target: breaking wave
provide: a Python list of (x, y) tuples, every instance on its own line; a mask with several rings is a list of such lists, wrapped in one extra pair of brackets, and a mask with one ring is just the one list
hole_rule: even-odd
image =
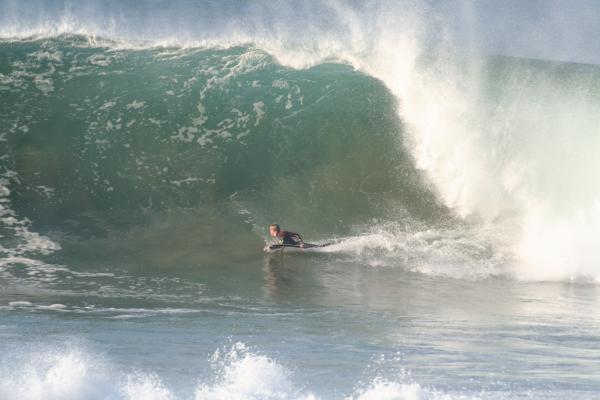
[[(191, 22), (162, 30), (140, 17), (126, 26), (115, 15), (105, 20), (93, 8), (55, 10), (51, 16), (30, 11), (15, 22), (11, 6), (5, 6), (0, 48), (0, 100), (3, 112), (0, 126), (3, 264), (33, 264), (62, 247), (66, 253), (88, 241), (117, 237), (109, 247), (153, 246), (155, 237), (169, 230), (181, 239), (198, 230), (200, 241), (215, 243), (233, 237), (241, 246), (254, 247), (267, 223), (276, 220), (317, 239), (351, 238), (338, 249), (361, 254), (378, 249), (370, 264), (392, 264), (399, 259), (418, 272), (460, 276), (460, 264), (479, 277), (508, 273), (520, 279), (547, 280), (598, 279), (600, 271), (596, 239), (600, 230), (599, 116), (599, 70), (596, 66), (478, 55), (461, 51), (445, 29), (443, 18), (420, 1), (381, 3), (368, 10), (321, 2), (310, 11), (306, 4), (246, 13), (246, 21), (220, 25), (216, 10), (205, 10), (203, 28), (193, 28)], [(191, 218), (203, 223), (190, 226)]]

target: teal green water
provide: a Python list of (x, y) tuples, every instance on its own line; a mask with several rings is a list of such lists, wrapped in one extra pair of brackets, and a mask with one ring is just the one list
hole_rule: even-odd
[[(102, 214), (103, 222), (121, 227), (137, 224), (153, 215), (181, 210), (236, 214), (241, 210), (231, 209), (232, 203), (250, 207), (257, 224), (263, 226), (272, 220), (281, 220), (324, 235), (347, 231), (350, 226), (403, 211), (424, 219), (439, 211), (434, 198), (424, 186), (401, 142), (401, 125), (395, 113), (395, 101), (379, 82), (342, 65), (327, 64), (300, 71), (282, 67), (262, 51), (248, 47), (223, 50), (190, 50), (166, 49), (131, 51), (76, 47), (84, 39), (76, 37), (2, 45), (3, 107), (8, 113), (2, 121), (6, 139), (3, 143), (3, 169), (18, 171), (19, 184), (12, 188), (16, 211), (27, 211), (38, 224), (58, 225), (79, 235), (77, 229), (65, 228), (82, 214)], [(106, 228), (89, 221), (80, 233), (106, 234)]]

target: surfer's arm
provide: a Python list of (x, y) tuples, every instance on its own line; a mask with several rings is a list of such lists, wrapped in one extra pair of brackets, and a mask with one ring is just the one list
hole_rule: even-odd
[(303, 240), (299, 234), (295, 233), (292, 235), (294, 236), (294, 240), (302, 247), (304, 247), (304, 243)]

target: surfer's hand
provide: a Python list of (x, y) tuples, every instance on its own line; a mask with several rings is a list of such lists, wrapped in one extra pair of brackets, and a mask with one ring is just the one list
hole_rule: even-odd
[(300, 243), (300, 247), (303, 248), (305, 247), (305, 244), (304, 243)]

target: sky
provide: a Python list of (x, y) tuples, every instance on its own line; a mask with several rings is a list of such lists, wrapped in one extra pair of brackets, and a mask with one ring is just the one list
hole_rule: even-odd
[(467, 44), (470, 35), (475, 43), (487, 52), (498, 54), (566, 61), (600, 64), (600, 0), (504, 0), (500, 1), (488, 0), (465, 1), (459, 6), (447, 4), (452, 2), (438, 2), (440, 7), (455, 8), (448, 14), (454, 17), (452, 25), (457, 35)]

